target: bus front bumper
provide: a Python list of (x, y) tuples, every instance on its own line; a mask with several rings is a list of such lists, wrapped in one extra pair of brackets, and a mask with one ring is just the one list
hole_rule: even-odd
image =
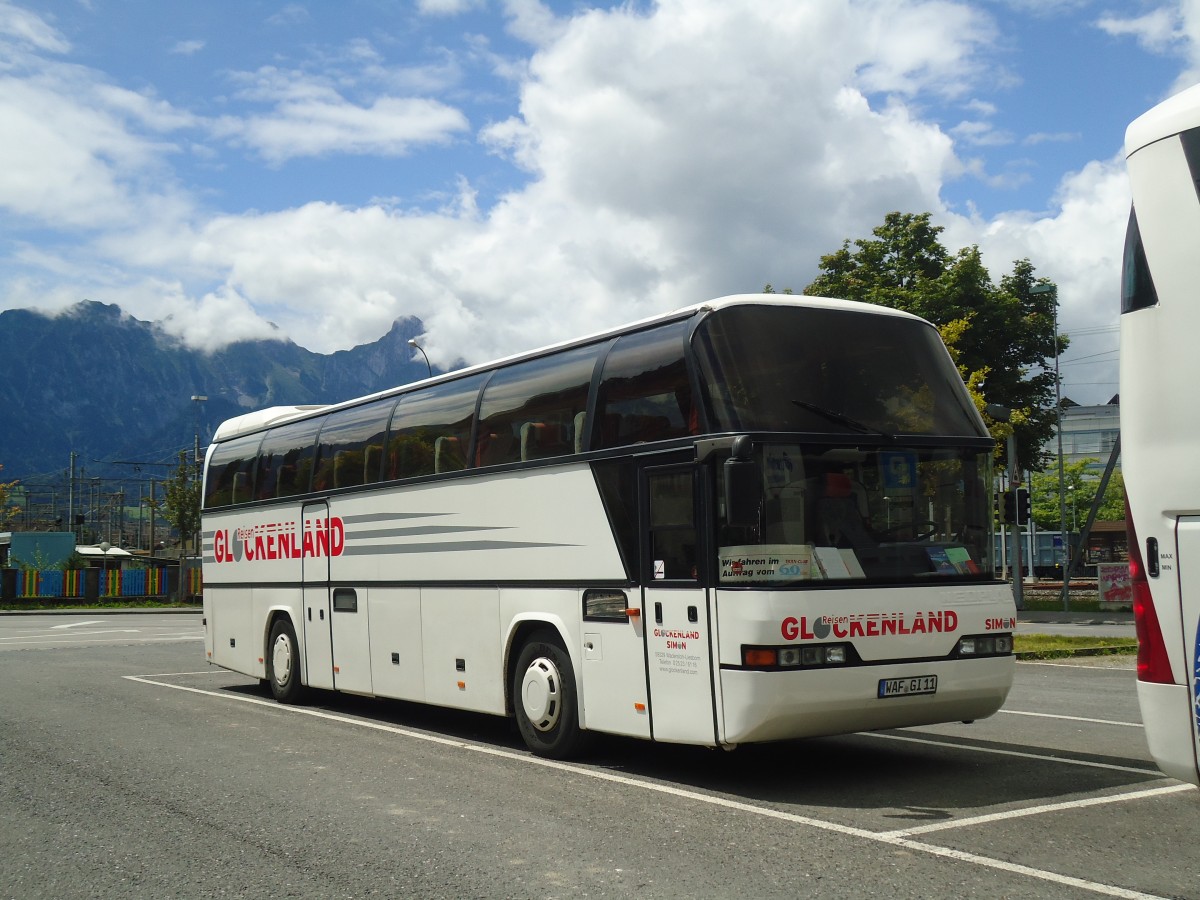
[[(724, 730), (721, 741), (726, 745), (781, 740), (958, 721), (969, 721), (993, 715), (1002, 705), (1011, 686), (1015, 664), (1014, 656), (787, 671), (754, 671), (727, 669), (721, 671)], [(937, 684), (935, 693), (879, 698), (881, 679), (919, 679), (936, 674)]]

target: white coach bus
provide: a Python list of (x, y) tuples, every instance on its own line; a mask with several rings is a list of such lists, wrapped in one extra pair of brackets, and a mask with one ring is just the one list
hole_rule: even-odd
[(532, 752), (557, 758), (579, 753), (591, 732), (714, 746), (981, 718), (999, 709), (1012, 683), (1015, 611), (1009, 590), (992, 575), (992, 442), (933, 326), (909, 314), (843, 301), (750, 295), (722, 299), (597, 335), (329, 407), (272, 409), (224, 422), (207, 455), (203, 518), (205, 647), (211, 663), (266, 681), (278, 700), (292, 703), (313, 687), (513, 716)]
[(1200, 229), (1200, 85), (1171, 98), (1134, 121), (1127, 130), (1125, 145), (1134, 203), (1125, 245), (1121, 305), (1121, 371), (1120, 378), (1122, 465), (1127, 495), (1128, 542), (1139, 644), (1138, 695), (1150, 751), (1163, 772), (1200, 785), (1200, 480), (1195, 473), (1200, 450), (1200, 414), (1196, 399), (1200, 362), (1195, 343), (1200, 332), (1200, 257), (1196, 244)]

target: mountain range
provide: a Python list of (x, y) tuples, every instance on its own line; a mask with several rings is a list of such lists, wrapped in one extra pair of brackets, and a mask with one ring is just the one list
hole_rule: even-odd
[(197, 438), (204, 446), (217, 425), (226, 418), (266, 406), (339, 402), (427, 376), (426, 365), (406, 343), (424, 331), (416, 318), (397, 318), (389, 332), (377, 341), (330, 354), (314, 353), (286, 339), (239, 341), (212, 353), (190, 348), (155, 324), (134, 318), (115, 305), (85, 300), (54, 316), (18, 308), (0, 313), (0, 480), (21, 479), (29, 484), (61, 482), (76, 455), (76, 465), (90, 477), (124, 479), (138, 471), (161, 477), (176, 463), (179, 450), (192, 447)]

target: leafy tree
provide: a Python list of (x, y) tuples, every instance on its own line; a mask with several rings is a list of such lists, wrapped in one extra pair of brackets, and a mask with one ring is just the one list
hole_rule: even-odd
[[(11, 503), (10, 498), (11, 491), (19, 484), (19, 481), (5, 482), (0, 481), (0, 527), (5, 527), (16, 518), (20, 511), (19, 507)], [(0, 463), (0, 471), (4, 468)]]
[(200, 526), (200, 476), (199, 465), (189, 461), (187, 451), (179, 451), (179, 464), (175, 471), (164, 483), (164, 492), (163, 513), (168, 522), (177, 529), (184, 543), (192, 541), (197, 548)]
[[(1098, 459), (1088, 459), (1075, 462), (1065, 462), (1063, 483), (1066, 500), (1066, 522), (1068, 531), (1082, 529), (1099, 488), (1099, 480), (1089, 467), (1097, 463)], [(1037, 527), (1057, 532), (1061, 527), (1057, 465), (1044, 472), (1032, 474), (1030, 492), (1031, 513)], [(1117, 469), (1111, 476), (1097, 514), (1097, 521), (1122, 521), (1125, 517), (1123, 476)]]
[[(1042, 448), (1054, 430), (1054, 294), (1033, 294), (1032, 289), (1040, 283), (1029, 260), (1018, 260), (997, 287), (982, 261), (978, 247), (972, 246), (952, 255), (940, 242), (941, 227), (930, 224), (930, 213), (906, 214), (891, 212), (869, 238), (844, 241), (841, 249), (820, 258), (820, 275), (802, 291), (805, 295), (828, 296), (888, 306), (921, 316), (938, 326), (978, 404), (995, 403), (1013, 410), (1011, 427), (984, 417), (999, 443), (998, 457), (1006, 462), (1008, 428), (1015, 430), (1020, 465), (1041, 470), (1049, 460)], [(1069, 344), (1066, 336), (1059, 335), (1059, 353)]]

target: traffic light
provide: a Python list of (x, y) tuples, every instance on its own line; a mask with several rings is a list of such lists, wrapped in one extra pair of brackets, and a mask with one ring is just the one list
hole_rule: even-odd
[(1016, 520), (1017, 524), (1025, 524), (1029, 521), (1031, 513), (1030, 506), (1030, 495), (1027, 489), (1020, 488), (1016, 489), (1015, 510)]
[(1013, 489), (1009, 489), (1003, 493), (1003, 509), (1001, 515), (1002, 522), (1009, 524), (1017, 524), (1017, 496)]

